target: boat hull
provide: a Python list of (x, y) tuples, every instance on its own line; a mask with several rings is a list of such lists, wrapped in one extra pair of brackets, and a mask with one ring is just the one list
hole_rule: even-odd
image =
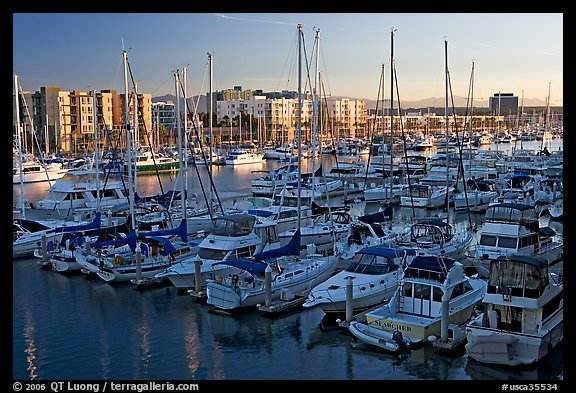
[(563, 310), (553, 316), (551, 320), (543, 324), (536, 334), (529, 334), (498, 329), (483, 325), (483, 314), (477, 317), (466, 326), (466, 335), (467, 343), (465, 347), (467, 353), (470, 358), (481, 363), (508, 366), (515, 366), (532, 365), (538, 363), (563, 341)]

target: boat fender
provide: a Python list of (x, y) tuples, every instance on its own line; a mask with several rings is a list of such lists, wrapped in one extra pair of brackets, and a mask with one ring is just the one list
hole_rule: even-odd
[(114, 257), (113, 265), (116, 266), (121, 265), (123, 263), (123, 259), (122, 256), (118, 255)]

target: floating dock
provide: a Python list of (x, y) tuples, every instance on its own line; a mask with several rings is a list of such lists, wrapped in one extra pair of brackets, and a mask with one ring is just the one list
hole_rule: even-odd
[(288, 312), (293, 311), (301, 307), (305, 302), (308, 296), (309, 290), (300, 293), (291, 295), (283, 292), (279, 300), (272, 302), (269, 306), (263, 305), (258, 306), (258, 310), (263, 312), (267, 316), (271, 317), (283, 314)]

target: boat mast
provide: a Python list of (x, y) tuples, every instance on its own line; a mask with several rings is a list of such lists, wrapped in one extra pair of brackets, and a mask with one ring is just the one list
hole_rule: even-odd
[(131, 221), (131, 226), (132, 230), (136, 230), (136, 225), (134, 213), (134, 186), (132, 180), (132, 173), (131, 142), (129, 112), (129, 103), (128, 101), (129, 97), (127, 69), (127, 52), (123, 48), (124, 75), (125, 91), (125, 121), (126, 133), (127, 147), (126, 145), (127, 153), (127, 166), (128, 170), (129, 192), (129, 205)]
[(20, 97), (18, 85), (18, 75), (15, 74), (14, 77), (15, 97), (16, 123), (17, 145), (18, 149), (18, 157), (20, 180), (20, 192), (18, 206), (21, 211), (22, 219), (26, 219), (25, 212), (25, 207), (24, 186), (23, 177), (22, 154), (21, 132), (20, 127)]
[[(188, 182), (187, 179), (187, 164), (188, 160), (187, 155), (188, 140), (187, 137), (188, 133), (187, 128), (187, 115), (188, 111), (187, 92), (187, 68), (185, 65), (183, 68), (183, 81), (184, 79), (183, 88), (184, 104), (183, 113), (184, 119), (184, 128), (183, 139), (181, 140), (182, 148), (180, 152), (182, 155), (182, 159), (179, 158), (179, 171), (181, 174), (183, 170), (183, 178), (184, 190), (187, 189)], [(192, 122), (196, 121), (197, 115), (196, 110), (192, 117)], [(186, 196), (182, 195), (183, 199), (185, 203), (185, 197)], [(183, 217), (185, 217), (185, 213), (183, 213)]]
[[(180, 163), (180, 177), (182, 177), (183, 172), (182, 161), (182, 138), (181, 125), (180, 92), (180, 84), (179, 71), (175, 71), (176, 95), (176, 103), (177, 131), (178, 143), (177, 143), (179, 159)], [(181, 178), (181, 199), (182, 216), (185, 220), (186, 216), (185, 193), (184, 182)]]
[[(394, 33), (395, 29), (392, 28), (391, 31), (391, 70), (391, 81), (390, 86), (391, 90), (390, 107), (390, 171), (390, 175), (388, 181), (390, 188), (390, 204), (392, 201), (392, 195), (393, 187), (392, 189), (393, 169), (393, 145), (394, 123), (394, 102), (393, 98), (394, 94), (394, 42)], [(382, 160), (382, 169), (384, 173), (384, 163)], [(386, 197), (388, 196), (386, 193)]]
[[(301, 168), (302, 164), (301, 151), (301, 128), (302, 106), (302, 97), (301, 76), (302, 72), (301, 59), (301, 52), (302, 24), (298, 24), (297, 29), (298, 27), (298, 107), (297, 130), (298, 144), (298, 173), (297, 202), (298, 218), (297, 229), (300, 230), (301, 220)], [(313, 183), (312, 186), (312, 194), (314, 194), (315, 188)]]
[[(320, 35), (320, 31), (318, 28), (316, 31), (316, 62), (315, 83), (313, 91), (314, 96), (313, 101), (313, 130), (312, 153), (311, 167), (312, 175), (312, 184), (315, 185), (315, 172), (316, 150), (317, 140), (318, 118), (318, 98), (317, 91), (319, 76), (319, 55)], [(314, 193), (313, 191), (311, 201), (314, 201)]]
[[(133, 113), (134, 121), (133, 119), (134, 127), (134, 149), (135, 157), (139, 149), (139, 145), (138, 140), (139, 142), (138, 121), (138, 108), (137, 89), (137, 85), (138, 84), (134, 83), (133, 88), (134, 88), (133, 107)], [(133, 185), (136, 193), (137, 187), (137, 163), (135, 158), (134, 163), (134, 178)], [(153, 163), (155, 162), (154, 153), (151, 149)]]
[(445, 144), (446, 158), (445, 156), (446, 164), (446, 200), (445, 207), (447, 214), (447, 222), (449, 222), (449, 176), (450, 172), (448, 143), (449, 139), (449, 122), (448, 111), (449, 105), (448, 101), (449, 97), (448, 78), (449, 75), (448, 70), (448, 44), (445, 39), (445, 130), (446, 140)]
[[(208, 104), (209, 126), (209, 162), (210, 164), (208, 170), (210, 178), (212, 177), (212, 165), (213, 143), (213, 107), (212, 109), (213, 101), (212, 93), (213, 87), (212, 88), (213, 68), (213, 54), (208, 52), (209, 68), (209, 100)], [(213, 198), (212, 194), (213, 190), (212, 183), (210, 186), (210, 193), (209, 204), (208, 208), (211, 209)], [(222, 142), (222, 137), (220, 137), (220, 142)]]
[(97, 196), (96, 207), (96, 211), (99, 212), (100, 208), (101, 192), (99, 182), (99, 163), (98, 165), (99, 149), (98, 142), (99, 140), (98, 135), (97, 102), (96, 90), (94, 88), (93, 93), (93, 113), (94, 135), (94, 166), (96, 173), (95, 175), (96, 179)]

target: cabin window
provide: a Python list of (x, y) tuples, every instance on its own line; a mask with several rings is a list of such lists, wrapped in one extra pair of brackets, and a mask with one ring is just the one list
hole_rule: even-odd
[(227, 251), (225, 250), (219, 250), (203, 248), (198, 252), (198, 256), (202, 259), (215, 260), (223, 260), (227, 253)]
[(560, 293), (553, 298), (547, 303), (543, 306), (542, 313), (542, 321), (544, 321), (558, 310), (563, 299), (563, 295), (564, 294)]
[(101, 193), (102, 197), (106, 197), (115, 198), (117, 197), (115, 191), (112, 189), (103, 189)]
[(415, 294), (415, 298), (423, 300), (430, 300), (430, 294), (431, 290), (429, 285), (419, 284), (420, 283), (415, 283), (415, 290), (414, 288)]
[(531, 238), (529, 237), (523, 237), (519, 239), (519, 248), (523, 248), (531, 245)]
[(442, 300), (442, 290), (438, 287), (433, 287), (432, 290), (433, 288), (432, 294), (433, 298), (432, 300), (436, 302), (441, 302)]
[(514, 249), (517, 247), (517, 238), (509, 237), (499, 237), (498, 242), (498, 247)]
[(450, 298), (451, 299), (455, 298), (463, 294), (464, 293), (464, 289), (462, 283), (460, 283), (453, 288)]
[(290, 211), (281, 211), (279, 214), (279, 219), (292, 218), (296, 216), (297, 214), (297, 212), (293, 210), (288, 210)]
[(412, 283), (408, 282), (403, 285), (403, 293), (405, 297), (412, 297)]
[(251, 257), (254, 253), (256, 246), (252, 245), (254, 246), (251, 246), (240, 248), (236, 250), (236, 258), (246, 258)]
[(485, 246), (496, 246), (496, 236), (486, 235), (482, 235), (480, 239), (480, 245)]

